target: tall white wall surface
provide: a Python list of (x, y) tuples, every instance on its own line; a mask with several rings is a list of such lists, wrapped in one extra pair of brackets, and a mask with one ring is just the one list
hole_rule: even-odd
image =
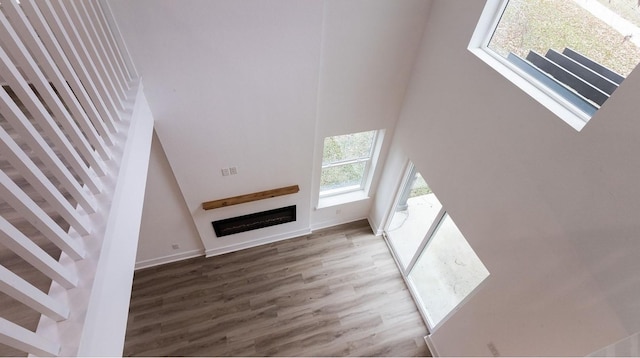
[[(369, 199), (317, 211), (322, 141), (325, 136), (384, 128), (390, 140), (424, 28), (429, 1), (420, 0), (389, 1), (385, 0), (277, 0), (263, 1), (241, 0), (108, 0), (139, 72), (146, 82), (145, 90), (156, 119), (156, 130), (207, 255), (214, 255), (307, 233), (311, 230), (367, 217), (372, 203)], [(212, 221), (296, 204), (298, 221), (220, 238), (215, 237)], [(298, 184), (300, 193), (208, 211), (201, 209), (202, 202)], [(171, 238), (159, 247), (146, 251), (150, 256), (171, 254), (165, 251)], [(221, 176), (221, 168), (237, 167), (238, 175)], [(383, 157), (390, 141), (386, 141)]]
[[(142, 218), (136, 261), (136, 268), (147, 267), (170, 262), (204, 254), (204, 249), (192, 219), (157, 135), (154, 133), (152, 142)], [(174, 249), (173, 245), (178, 245), (178, 249)]]
[[(302, 2), (293, 0), (263, 2), (247, 1), (111, 1), (111, 5), (140, 74), (148, 85), (146, 91), (156, 118), (156, 130), (207, 254), (213, 255), (308, 232), (310, 207), (310, 174), (312, 170), (313, 138), (315, 119), (322, 17), (322, 3), (315, 1)], [(210, 221), (271, 209), (297, 204), (297, 221), (255, 231), (220, 238), (216, 238)], [(300, 193), (204, 212), (202, 202), (287, 186), (300, 185)], [(239, 174), (232, 176), (221, 176), (221, 169), (235, 166)]]
[[(387, 0), (265, 1), (231, 0), (108, 0), (145, 85), (145, 92), (156, 121), (156, 128), (177, 183), (156, 183), (160, 190), (183, 195), (185, 206), (172, 225), (179, 226), (180, 216), (191, 217), (206, 252), (212, 255), (305, 233), (314, 228), (368, 216), (375, 229), (382, 227), (408, 158), (414, 162), (491, 274), (476, 294), (430, 337), (440, 355), (491, 355), (488, 345), (493, 344), (501, 355), (586, 355), (640, 330), (640, 287), (636, 273), (640, 271), (640, 243), (636, 238), (640, 227), (640, 167), (636, 161), (640, 148), (640, 100), (640, 73), (633, 73), (580, 133), (574, 130), (470, 53), (467, 47), (485, 2), (478, 0), (391, 1)], [(383, 150), (384, 167), (373, 199), (315, 211), (322, 139), (329, 135), (385, 128), (389, 155)], [(210, 221), (294, 204), (299, 208), (297, 222), (216, 239)], [(201, 202), (295, 184), (300, 185), (300, 193), (206, 212), (201, 209)], [(194, 229), (186, 225), (172, 238), (164, 237), (145, 259), (170, 254), (172, 240)], [(221, 177), (220, 168), (237, 166), (239, 175)], [(145, 213), (142, 232), (154, 232), (146, 224), (154, 222)], [(160, 174), (170, 172), (165, 163), (158, 167)], [(192, 242), (185, 247), (199, 250)]]
[(581, 132), (577, 132), (470, 53), (467, 47), (483, 7), (484, 1), (436, 0), (432, 3), (426, 30), (378, 193), (371, 217), (380, 225), (394, 194), (394, 184), (403, 172), (397, 170), (408, 158), (414, 162), (491, 274), (479, 291), (456, 313), (431, 335), (438, 354), (445, 356), (491, 356), (488, 346), (491, 342), (502, 356), (562, 356), (585, 355), (640, 330), (640, 287), (637, 273), (640, 269), (640, 220), (640, 167), (637, 162), (640, 151), (640, 100), (640, 72), (634, 72)]
[[(318, 97), (318, 105), (313, 173), (313, 188), (319, 188), (323, 141), (325, 137), (372, 130), (385, 130), (380, 163), (384, 161), (400, 111), (411, 71), (423, 32), (430, 2), (422, 0), (391, 1), (385, 0), (326, 0), (324, 4), (324, 19)], [(367, 199), (338, 206), (317, 209), (318, 195), (317, 189), (311, 199), (313, 207), (311, 216), (312, 228), (329, 226), (366, 217), (371, 207), (371, 200)], [(373, 179), (371, 194), (375, 192), (378, 176)], [(382, 170), (380, 164), (375, 170), (378, 175)]]

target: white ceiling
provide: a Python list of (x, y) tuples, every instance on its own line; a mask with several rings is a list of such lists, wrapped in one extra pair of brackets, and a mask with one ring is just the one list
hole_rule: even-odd
[[(210, 220), (272, 208), (272, 203), (255, 203), (209, 212), (200, 210), (201, 202), (295, 184), (300, 186), (301, 192), (281, 202), (298, 205), (298, 222), (283, 230), (296, 231), (310, 228), (314, 203), (314, 162), (320, 153), (317, 147), (324, 136), (373, 129), (393, 129), (399, 113), (427, 16), (429, 0), (149, 0), (109, 0), (110, 5), (138, 71), (142, 77), (146, 95), (156, 121), (156, 130), (206, 249), (227, 245), (223, 239), (215, 240)], [(223, 177), (220, 168), (238, 167), (238, 175)], [(236, 235), (235, 240), (252, 240), (249, 233), (247, 237)]]

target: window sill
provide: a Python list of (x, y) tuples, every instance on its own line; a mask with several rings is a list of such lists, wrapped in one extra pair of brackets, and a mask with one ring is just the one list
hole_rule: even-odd
[(551, 96), (527, 79), (525, 75), (521, 74), (500, 61), (483, 49), (478, 47), (470, 47), (469, 50), (471, 52), (481, 60), (522, 90), (573, 128), (578, 131), (582, 130), (588, 120), (589, 119), (579, 115), (557, 99)]
[(355, 202), (369, 199), (364, 190), (358, 190), (356, 191), (350, 192), (342, 194), (324, 197), (320, 198), (316, 209), (321, 209), (353, 202)]

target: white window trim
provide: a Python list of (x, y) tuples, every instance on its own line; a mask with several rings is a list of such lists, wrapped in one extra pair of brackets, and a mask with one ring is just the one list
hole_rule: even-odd
[[(380, 132), (379, 130), (375, 130), (373, 136), (370, 150), (368, 156), (354, 159), (341, 160), (322, 165), (321, 170), (321, 176), (324, 169), (334, 167), (351, 164), (361, 163), (365, 163), (361, 180), (360, 185), (353, 185), (339, 188), (320, 191), (319, 194), (320, 199), (332, 196), (341, 195), (358, 191), (363, 191), (367, 185), (370, 175), (371, 163), (373, 159), (375, 151), (378, 146), (377, 144)], [(324, 147), (324, 140), (323, 145)]]
[(550, 89), (497, 54), (487, 47), (491, 37), (509, 0), (487, 0), (487, 1), (468, 47), (468, 50), (537, 101), (559, 117), (574, 129), (580, 131), (590, 119), (590, 117)]

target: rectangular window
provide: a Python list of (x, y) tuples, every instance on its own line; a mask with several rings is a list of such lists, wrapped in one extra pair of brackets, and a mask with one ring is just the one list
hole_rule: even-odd
[(449, 215), (445, 213), (431, 237), (427, 239), (427, 243), (408, 275), (408, 280), (417, 296), (420, 307), (425, 313), (429, 327), (433, 330), (448, 316), (454, 312), (480, 285), (490, 274)]
[(413, 165), (410, 165), (411, 168), (398, 198), (396, 206), (389, 224), (386, 229), (387, 236), (395, 252), (399, 262), (403, 270), (407, 269), (431, 226), (431, 224), (437, 219), (442, 207), (442, 205), (437, 198), (421, 175)]
[(573, 0), (488, 0), (469, 47), (471, 51), (530, 95), (562, 118), (579, 131), (613, 93), (624, 79), (636, 66), (640, 60), (640, 13), (637, 6), (637, 0), (595, 1)]
[(412, 163), (409, 163), (403, 185), (399, 188), (393, 208), (386, 223), (384, 234), (403, 276), (407, 281), (411, 293), (431, 333), (435, 331), (445, 320), (461, 307), (490, 275), (488, 271), (431, 189)]
[(364, 132), (328, 137), (324, 138), (324, 142), (320, 186), (320, 197), (324, 197), (334, 195), (341, 194), (364, 189), (368, 178), (370, 169), (378, 131), (368, 131)]

